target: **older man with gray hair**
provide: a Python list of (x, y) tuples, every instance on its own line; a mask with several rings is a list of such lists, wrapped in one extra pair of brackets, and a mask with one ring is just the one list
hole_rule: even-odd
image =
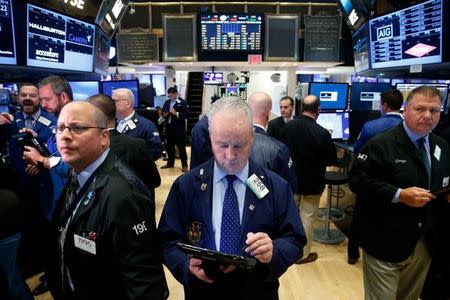
[(137, 138), (140, 138), (146, 141), (147, 146), (152, 154), (154, 160), (160, 159), (162, 152), (162, 147), (158, 129), (153, 122), (143, 117), (136, 113), (134, 108), (135, 102), (135, 98), (133, 93), (130, 89), (120, 88), (113, 91), (112, 98), (116, 106), (117, 126), (117, 130), (121, 133)]
[[(241, 299), (278, 299), (279, 278), (302, 254), (305, 238), (303, 230), (288, 183), (276, 174), (252, 161), (249, 157), (254, 137), (253, 121), (251, 109), (244, 101), (237, 97), (221, 98), (213, 103), (208, 114), (210, 138), (214, 157), (176, 179), (168, 196), (159, 225), (159, 231), (163, 247), (163, 260), (176, 279), (185, 286), (185, 299), (230, 299), (237, 296)], [(254, 269), (244, 269), (191, 257), (177, 247), (178, 241), (230, 254), (240, 255), (257, 260)]]

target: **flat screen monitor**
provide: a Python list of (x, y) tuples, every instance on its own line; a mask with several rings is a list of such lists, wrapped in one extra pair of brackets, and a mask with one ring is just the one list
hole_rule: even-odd
[(154, 99), (154, 107), (158, 107), (162, 108), (163, 107), (166, 100), (167, 100), (166, 96), (155, 96)]
[(419, 64), (442, 63), (442, 38), (443, 0), (430, 0), (425, 2), (379, 17), (370, 20), (370, 37), (371, 43), (370, 48), (371, 54), (370, 56), (372, 68), (380, 68), (404, 66), (409, 66), (413, 64)]
[(309, 88), (309, 94), (314, 95), (320, 99), (320, 108), (323, 110), (344, 110), (347, 108), (348, 90), (348, 83), (310, 83)]
[(448, 85), (446, 84), (423, 83), (398, 83), (397, 82), (396, 87), (403, 95), (404, 105), (403, 103), (402, 109), (402, 111), (406, 101), (406, 100), (410, 92), (416, 88), (423, 85), (434, 86), (438, 89), (441, 95), (442, 103), (441, 107), (441, 111), (444, 111), (446, 104), (448, 93)]
[(10, 92), (11, 93), (16, 93), (17, 95), (18, 91), (18, 87), (17, 83), (4, 83), (2, 84), (4, 89), (8, 89)]
[(96, 35), (94, 53), (94, 72), (98, 74), (107, 75), (109, 71), (109, 60), (110, 44), (110, 40), (102, 30), (96, 29)]
[(381, 93), (388, 90), (392, 88), (390, 83), (369, 83), (353, 82), (352, 87), (350, 99), (350, 110), (358, 110), (362, 111), (367, 110), (379, 110), (381, 103)]
[(205, 57), (215, 60), (224, 60), (228, 57), (239, 57), (247, 60), (247, 54), (263, 54), (263, 15), (259, 14), (252, 14), (238, 13), (234, 14), (226, 13), (203, 13), (199, 15), (199, 58)]
[(97, 15), (96, 22), (100, 27), (107, 35), (110, 39), (112, 37), (117, 29), (124, 14), (127, 8), (129, 1), (127, 0), (103, 0), (103, 1)]
[(93, 59), (95, 32), (95, 25), (69, 17), (27, 3), (27, 66), (61, 69), (79, 71), (92, 72), (93, 68)]
[(5, 105), (9, 105), (11, 101), (10, 92), (8, 89), (0, 89), (0, 105), (4, 106)]
[(357, 31), (353, 33), (352, 38), (354, 57), (355, 72), (359, 72), (367, 70), (370, 68), (369, 50), (370, 42), (369, 29), (367, 21), (365, 24), (360, 27)]
[(9, 106), (7, 105), (0, 105), (0, 113), (7, 112), (5, 113), (9, 113)]
[(99, 82), (97, 81), (70, 81), (68, 82), (71, 87), (73, 94), (73, 99), (76, 101), (83, 101), (87, 99), (89, 97), (96, 94), (100, 93)]
[(325, 112), (319, 114), (317, 121), (318, 124), (326, 129), (331, 133), (332, 139), (337, 140), (348, 140), (350, 136), (349, 121), (349, 114), (346, 112)]
[(112, 92), (117, 89), (121, 88), (125, 88), (130, 89), (133, 93), (135, 100), (134, 107), (139, 107), (139, 100), (138, 95), (139, 81), (137, 80), (121, 80), (117, 81), (103, 81), (101, 82), (102, 86), (102, 92), (107, 95), (112, 96)]
[(345, 20), (350, 29), (356, 30), (365, 22), (367, 21), (368, 11), (364, 4), (362, 0), (339, 0), (338, 3), (345, 17)]
[(1, 0), (0, 3), (0, 64), (14, 65), (17, 63), (16, 56), (16, 50), (14, 29), (14, 25), (12, 4), (12, 0)]
[(206, 85), (215, 85), (222, 84), (223, 82), (223, 73), (219, 72), (204, 72), (203, 75), (203, 83)]

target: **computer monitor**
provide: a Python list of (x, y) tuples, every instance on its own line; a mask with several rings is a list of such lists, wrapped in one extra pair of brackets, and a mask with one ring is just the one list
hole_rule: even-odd
[(402, 111), (405, 104), (407, 98), (411, 91), (418, 87), (423, 85), (432, 86), (436, 87), (439, 91), (441, 95), (442, 103), (441, 107), (441, 111), (445, 110), (448, 94), (448, 85), (446, 84), (423, 83), (397, 83), (396, 88), (403, 94), (403, 98), (404, 102), (401, 109)]
[(99, 82), (97, 81), (68, 81), (68, 82), (71, 87), (73, 94), (73, 98), (75, 101), (86, 100), (87, 98), (100, 92)]
[(349, 114), (346, 112), (324, 112), (319, 114), (317, 121), (318, 124), (328, 130), (331, 134), (333, 140), (348, 140), (350, 136), (349, 118)]
[(4, 105), (8, 106), (10, 104), (11, 100), (10, 91), (7, 89), (0, 89), (0, 105)]
[(203, 75), (203, 83), (206, 85), (214, 85), (223, 84), (223, 73), (221, 72), (204, 72)]
[(137, 80), (121, 80), (117, 81), (105, 81), (101, 82), (102, 88), (102, 92), (107, 95), (112, 96), (112, 92), (117, 89), (121, 88), (125, 88), (130, 89), (133, 93), (135, 100), (134, 107), (139, 107), (138, 89), (139, 85), (139, 81)]
[(314, 95), (319, 98), (321, 103), (319, 107), (323, 110), (344, 110), (347, 108), (348, 90), (348, 83), (309, 83), (309, 94)]
[(350, 100), (350, 110), (379, 110), (381, 103), (381, 93), (392, 88), (390, 83), (371, 83), (353, 82)]

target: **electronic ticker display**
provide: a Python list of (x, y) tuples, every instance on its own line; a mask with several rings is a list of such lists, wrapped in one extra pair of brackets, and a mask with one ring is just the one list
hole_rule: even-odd
[(216, 51), (220, 50), (231, 51), (262, 51), (262, 25), (263, 19), (261, 15), (247, 14), (202, 14), (200, 17), (200, 26), (201, 36), (200, 40), (201, 50), (209, 50)]
[(371, 52), (371, 62), (372, 68), (380, 68), (400, 66), (408, 66), (412, 64), (419, 64), (440, 63), (442, 60), (442, 36), (443, 0), (431, 0), (370, 20)]
[(28, 4), (27, 15), (28, 25), (27, 40), (27, 65), (32, 66), (91, 72), (93, 68), (93, 59), (95, 32), (95, 26), (91, 24), (62, 15), (33, 5)]
[(16, 64), (16, 49), (15, 44), (14, 25), (12, 5), (12, 0), (0, 0), (0, 64)]

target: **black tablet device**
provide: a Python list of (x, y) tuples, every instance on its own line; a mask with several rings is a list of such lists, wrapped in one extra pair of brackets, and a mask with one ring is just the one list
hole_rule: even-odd
[(450, 185), (447, 186), (442, 188), (442, 189), (435, 191), (432, 192), (432, 194), (436, 195), (438, 197), (442, 196), (446, 194), (449, 194), (450, 192)]
[(206, 261), (213, 262), (220, 264), (225, 265), (231, 264), (239, 268), (250, 270), (257, 264), (257, 260), (254, 258), (250, 258), (242, 256), (223, 253), (217, 251), (204, 248), (198, 247), (180, 242), (176, 243), (178, 248), (185, 253), (192, 256), (192, 257), (199, 258)]

